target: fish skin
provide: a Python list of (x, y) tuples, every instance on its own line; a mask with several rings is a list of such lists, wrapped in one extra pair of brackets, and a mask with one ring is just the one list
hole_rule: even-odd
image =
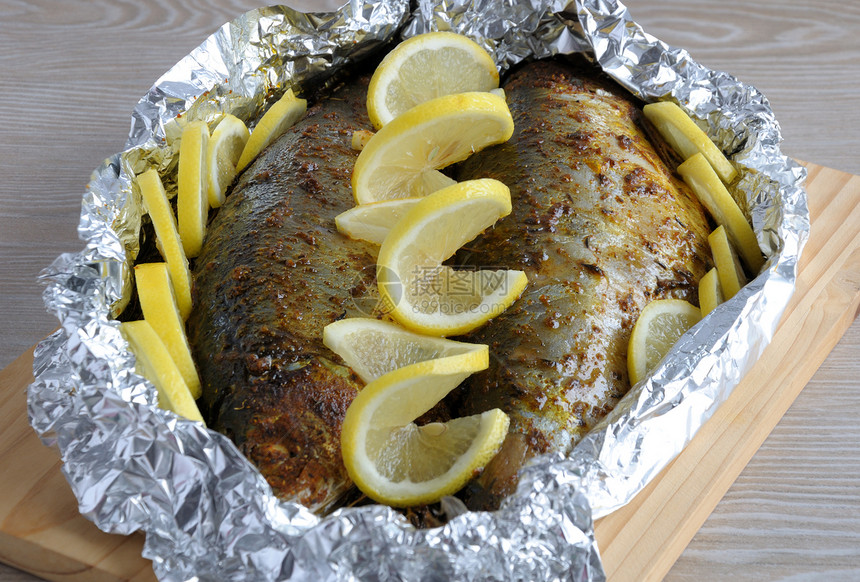
[[(513, 433), (496, 459), (515, 472), (529, 456), (551, 450), (566, 451), (627, 392), (626, 343), (636, 315), (648, 300), (672, 296), (696, 302), (696, 283), (710, 265), (705, 214), (691, 192), (667, 169), (636, 124), (646, 123), (637, 105), (617, 86), (591, 78), (591, 73), (555, 63), (533, 63), (514, 72), (504, 88), (515, 120), (515, 135), (508, 143), (482, 151), (459, 166), (458, 180), (494, 176), (511, 187), (515, 211), (457, 255), (462, 264), (526, 270), (530, 280), (526, 292), (509, 310), (466, 338), (491, 345), (491, 369), (472, 377), (460, 391), (456, 417), (499, 407), (511, 415)], [(340, 426), (346, 409), (362, 382), (321, 343), (323, 326), (340, 318), (368, 315), (355, 301), (368, 298), (367, 279), (356, 275), (374, 266), (377, 247), (342, 237), (334, 228), (334, 217), (354, 205), (348, 179), (358, 153), (350, 149), (353, 130), (371, 128), (365, 115), (366, 79), (321, 102), (246, 170), (213, 220), (195, 266), (194, 307), (187, 327), (201, 375), (210, 426), (230, 436), (267, 479), (278, 497), (297, 500), (320, 513), (334, 507), (351, 487), (340, 457)], [(631, 289), (627, 294), (614, 293), (614, 304), (602, 306), (598, 298), (610, 297), (589, 291), (618, 279)], [(570, 105), (598, 88), (606, 92), (597, 109)], [(504, 488), (492, 487), (492, 506), (510, 492), (516, 478), (510, 474)], [(600, 136), (574, 129), (584, 123), (605, 123)], [(615, 333), (587, 331), (599, 322), (613, 322)], [(484, 475), (497, 479), (501, 473), (491, 465)], [(626, 241), (619, 249), (608, 244), (614, 236)], [(687, 228), (668, 221), (674, 211)], [(637, 217), (637, 230), (624, 226), (630, 217)]]
[(367, 280), (359, 275), (375, 265), (376, 247), (365, 242), (349, 240), (336, 231), (334, 217), (354, 205), (349, 177), (358, 153), (350, 147), (353, 131), (370, 128), (365, 106), (366, 77), (346, 86), (308, 110), (307, 115), (271, 146), (243, 173), (208, 228), (203, 248), (194, 266), (193, 308), (187, 326), (201, 378), (210, 426), (230, 437), (266, 478), (279, 498), (299, 501), (318, 513), (328, 511), (352, 486), (341, 457), (340, 434), (343, 415), (363, 382), (322, 344), (324, 325), (344, 317), (364, 315), (355, 298), (367, 298)]
[(490, 345), (490, 369), (471, 377), (462, 388), (458, 414), (473, 414), (497, 407), (510, 414), (512, 437), (486, 472), (485, 485), (494, 478), (507, 483), (505, 494), (514, 486), (516, 469), (531, 455), (552, 451), (569, 452), (576, 442), (613, 408), (630, 387), (626, 367), (627, 343), (638, 314), (649, 301), (674, 296), (697, 304), (697, 283), (712, 264), (707, 239), (710, 228), (704, 209), (687, 186), (672, 174), (641, 127), (648, 127), (639, 105), (619, 86), (596, 75), (591, 65), (557, 61), (531, 62), (511, 74), (504, 89), (516, 125), (512, 140), (475, 154), (460, 165), (457, 180), (490, 177), (504, 182), (511, 190), (513, 212), (461, 251), (457, 261), (468, 266), (525, 270), (530, 284), (520, 299), (504, 313), (464, 339)]

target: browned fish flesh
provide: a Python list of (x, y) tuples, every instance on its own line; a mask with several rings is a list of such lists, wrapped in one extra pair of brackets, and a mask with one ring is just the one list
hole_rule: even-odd
[(323, 326), (340, 318), (360, 315), (356, 299), (367, 296), (366, 279), (359, 275), (375, 264), (376, 249), (368, 244), (348, 239), (336, 231), (334, 217), (354, 205), (349, 179), (357, 153), (350, 146), (353, 131), (371, 128), (366, 113), (367, 78), (353, 82), (310, 109), (303, 119), (263, 153), (242, 175), (211, 223), (194, 269), (193, 309), (188, 322), (189, 337), (199, 369), (210, 426), (228, 435), (261, 472), (279, 497), (298, 501), (315, 510), (325, 511), (335, 505), (352, 486), (341, 458), (340, 431), (346, 409), (362, 384), (359, 378), (322, 344)]
[[(671, 296), (696, 301), (696, 284), (709, 266), (707, 217), (691, 192), (675, 178), (646, 136), (639, 104), (588, 66), (555, 61), (527, 64), (512, 74), (505, 89), (516, 127), (511, 142), (479, 152), (459, 167), (458, 179), (494, 177), (511, 187), (514, 212), (470, 244), (457, 258), (463, 265), (522, 269), (530, 276), (526, 293), (506, 312), (469, 336), (469, 340), (490, 344), (491, 367), (462, 386), (455, 417), (499, 407), (512, 417), (512, 433), (482, 485), (496, 497), (509, 492), (515, 471), (526, 457), (546, 451), (566, 451), (630, 389), (626, 371), (626, 343), (638, 312), (649, 300)], [(209, 424), (228, 435), (260, 470), (280, 498), (295, 500), (323, 512), (339, 504), (351, 486), (341, 458), (339, 439), (343, 415), (362, 382), (321, 343), (323, 326), (340, 318), (366, 315), (368, 273), (375, 263), (376, 247), (346, 238), (335, 230), (334, 217), (354, 205), (349, 180), (357, 153), (350, 146), (353, 131), (370, 128), (365, 109), (366, 79), (355, 81), (310, 109), (306, 117), (268, 149), (245, 171), (213, 219), (194, 269), (194, 307), (187, 328), (200, 371)]]

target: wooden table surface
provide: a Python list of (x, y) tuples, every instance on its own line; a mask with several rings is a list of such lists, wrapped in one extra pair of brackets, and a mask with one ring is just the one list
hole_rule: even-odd
[[(44, 310), (36, 277), (59, 253), (80, 249), (76, 233), (81, 195), (92, 170), (124, 145), (132, 107), (157, 78), (227, 20), (262, 3), (252, 0), (140, 0), (136, 2), (97, 0), (0, 0), (0, 158), (4, 167), (0, 181), (0, 369), (56, 327), (56, 320)], [(676, 563), (665, 580), (860, 580), (860, 339), (860, 320), (855, 322)], [(697, 60), (714, 69), (726, 70), (757, 87), (770, 99), (785, 136), (783, 152), (797, 158), (860, 175), (860, 2), (827, 0), (728, 0), (718, 3), (705, 0), (628, 0), (627, 5), (644, 29), (669, 43), (687, 48)], [(0, 564), (0, 582), (38, 580), (29, 575)], [(316, 10), (338, 4), (330, 0), (293, 0), (292, 6)]]

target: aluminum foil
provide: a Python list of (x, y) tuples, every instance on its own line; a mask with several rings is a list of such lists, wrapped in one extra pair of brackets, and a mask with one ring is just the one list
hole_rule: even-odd
[[(38, 346), (28, 398), (30, 422), (46, 443), (57, 445), (64, 462), (63, 469), (84, 514), (106, 532), (147, 534), (143, 555), (151, 560), (160, 581), (348, 580), (605, 580), (591, 521), (625, 504), (674, 458), (726, 398), (767, 346), (794, 288), (799, 256), (810, 230), (802, 168), (779, 152), (779, 127), (763, 95), (729, 75), (704, 68), (682, 50), (671, 47), (644, 32), (621, 3), (595, 0), (422, 0), (418, 2), (354, 0), (334, 13), (303, 15), (284, 7), (259, 8), (227, 24), (157, 81), (135, 108), (127, 147), (96, 169), (84, 196), (79, 230), (85, 249), (61, 256), (43, 274), (45, 306), (59, 317), (61, 329)], [(191, 118), (211, 121), (226, 110), (252, 123), (270, 99), (290, 86), (318, 85), (387, 42), (432, 30), (455, 30), (470, 36), (490, 51), (502, 71), (526, 58), (582, 52), (643, 100), (674, 99), (690, 112), (738, 166), (742, 177), (735, 191), (769, 259), (760, 276), (687, 333), (649, 379), (634, 388), (621, 404), (565, 458), (557, 454), (537, 458), (524, 469), (517, 492), (496, 513), (468, 513), (453, 499), (444, 500), (450, 519), (444, 527), (417, 531), (393, 510), (382, 506), (342, 509), (323, 520), (298, 504), (278, 501), (260, 475), (226, 437), (157, 408), (154, 386), (134, 372), (134, 360), (113, 319), (130, 299), (129, 270), (139, 250), (143, 210), (130, 178), (149, 167), (169, 170), (177, 161), (172, 139)]]

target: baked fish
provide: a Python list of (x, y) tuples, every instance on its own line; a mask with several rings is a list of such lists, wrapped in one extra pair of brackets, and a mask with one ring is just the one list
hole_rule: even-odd
[(334, 217), (354, 205), (350, 179), (357, 152), (350, 147), (353, 131), (371, 128), (366, 112), (367, 78), (350, 83), (308, 110), (306, 116), (260, 155), (240, 177), (223, 206), (213, 218), (194, 268), (193, 309), (188, 321), (189, 338), (200, 373), (209, 426), (229, 436), (262, 473), (278, 497), (298, 501), (320, 513), (336, 505), (352, 485), (341, 458), (340, 429), (346, 409), (363, 383), (322, 344), (324, 326), (340, 318), (363, 315), (360, 300), (366, 300), (371, 291), (377, 248), (345, 237), (336, 231)]
[(508, 494), (524, 458), (549, 451), (566, 452), (630, 390), (625, 359), (630, 333), (641, 309), (652, 300), (675, 296), (697, 304), (697, 283), (710, 266), (708, 217), (693, 193), (673, 174), (643, 129), (648, 127), (639, 105), (623, 90), (586, 63), (557, 60), (529, 63), (511, 74), (504, 88), (516, 127), (512, 140), (473, 155), (459, 167), (458, 180), (489, 177), (503, 181), (511, 190), (513, 212), (461, 251), (457, 261), (470, 267), (519, 269), (527, 272), (529, 284), (524, 294), (511, 308), (465, 339), (490, 345), (490, 369), (471, 377), (461, 389), (458, 414), (469, 415), (498, 407), (510, 415), (512, 434), (481, 480), (483, 487), (500, 495)]
[[(649, 300), (672, 296), (696, 301), (696, 284), (710, 266), (707, 218), (694, 196), (670, 171), (641, 128), (647, 126), (638, 106), (622, 89), (598, 77), (590, 67), (552, 61), (529, 64), (512, 73), (505, 90), (515, 122), (515, 136), (507, 143), (475, 154), (458, 168), (458, 180), (493, 176), (511, 187), (514, 211), (456, 257), (463, 266), (522, 269), (530, 276), (527, 291), (509, 310), (466, 338), (490, 345), (491, 367), (472, 378), (442, 408), (453, 406), (453, 416), (464, 416), (497, 407), (511, 415), (512, 435), (470, 496), (474, 507), (490, 508), (510, 491), (517, 471), (526, 457), (548, 451), (566, 451), (629, 390), (626, 369), (626, 343), (637, 314)], [(377, 247), (349, 239), (336, 232), (333, 218), (354, 205), (349, 179), (357, 154), (350, 146), (353, 131), (371, 128), (366, 115), (366, 79), (352, 82), (317, 105), (244, 172), (211, 222), (194, 270), (194, 306), (188, 324), (189, 338), (199, 367), (209, 425), (228, 435), (260, 470), (280, 498), (296, 500), (321, 513), (341, 503), (352, 487), (341, 459), (339, 439), (342, 418), (362, 382), (321, 343), (324, 325), (344, 317), (365, 316), (374, 302), (372, 281)]]

